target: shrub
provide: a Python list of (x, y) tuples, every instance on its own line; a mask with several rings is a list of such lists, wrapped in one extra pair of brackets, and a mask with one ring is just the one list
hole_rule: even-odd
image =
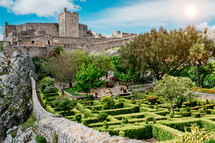
[(169, 116), (170, 118), (174, 118), (174, 116), (173, 112), (170, 112)]
[(113, 130), (108, 131), (110, 132), (110, 135), (119, 135), (120, 130), (121, 131), (125, 132), (125, 137), (131, 138), (134, 139), (145, 139), (152, 138), (152, 127), (150, 125), (140, 126), (136, 126), (132, 125), (134, 126), (130, 125), (132, 126), (122, 128), (118, 128)]
[(178, 138), (179, 140), (176, 141), (176, 143), (187, 142), (203, 142), (215, 137), (215, 134), (211, 132), (209, 132), (204, 129), (200, 129), (199, 126), (198, 127), (195, 123), (194, 125), (192, 125), (190, 129), (191, 129), (191, 132), (186, 131), (185, 133), (179, 135)]
[(150, 96), (145, 99), (149, 102), (151, 102), (152, 105), (155, 105), (155, 103), (158, 103), (158, 97)]
[(163, 141), (170, 140), (174, 139), (176, 135), (181, 134), (179, 133), (182, 133), (177, 130), (173, 129), (169, 127), (158, 124), (154, 124), (153, 126), (152, 124), (152, 133), (153, 137), (159, 140), (159, 141)]
[(204, 109), (202, 108), (200, 108), (199, 111), (200, 113), (204, 113)]
[(211, 138), (209, 140), (204, 142), (205, 143), (215, 143), (215, 139)]
[(127, 117), (123, 117), (122, 119), (122, 123), (127, 124), (128, 122), (128, 118)]
[(174, 121), (168, 122), (170, 121), (166, 121), (160, 122), (163, 124), (167, 126), (178, 130), (184, 132), (186, 127), (187, 128), (188, 128), (189, 131), (189, 129), (188, 126), (189, 127), (193, 124), (195, 123), (199, 125), (201, 125), (200, 121), (192, 120), (183, 120), (181, 121)]
[(191, 110), (191, 108), (190, 107), (186, 107), (187, 112), (190, 112)]
[(195, 118), (200, 118), (201, 116), (202, 115), (198, 112), (193, 112), (192, 111), (191, 116)]
[(56, 93), (57, 89), (56, 91), (55, 82), (55, 80), (53, 78), (49, 77), (45, 77), (45, 79), (44, 77), (40, 83), (40, 89), (42, 93), (47, 93), (45, 94), (52, 93)]
[(64, 111), (71, 110), (75, 107), (76, 103), (76, 101), (75, 100), (71, 100), (65, 97), (61, 97), (51, 103), (53, 107), (54, 106), (55, 107), (57, 111)]
[(77, 102), (76, 107), (88, 117), (93, 117), (92, 111), (84, 107), (82, 104), (78, 103)]
[(39, 143), (46, 143), (46, 139), (42, 136), (38, 135), (36, 137), (36, 142)]
[(180, 112), (180, 113), (183, 117), (187, 117), (191, 116), (191, 112), (183, 111), (185, 112)]
[(215, 110), (211, 110), (211, 114), (215, 115)]
[(46, 106), (46, 110), (51, 113), (54, 114), (55, 112), (55, 110), (50, 106)]
[(82, 118), (81, 114), (76, 114), (74, 117), (74, 121), (81, 122)]
[(108, 115), (109, 114), (105, 113), (101, 112), (103, 113), (99, 113), (98, 117), (97, 117), (99, 121), (103, 121), (107, 119)]
[(123, 108), (124, 105), (123, 102), (119, 102), (121, 103), (117, 103), (115, 104), (115, 108)]
[(139, 107), (135, 106), (137, 107), (126, 108), (116, 109), (104, 110), (102, 111), (108, 114), (108, 115), (112, 115), (127, 114), (139, 112)]
[(154, 119), (153, 120), (153, 124), (156, 124), (156, 121), (158, 120)]
[(119, 131), (119, 135), (122, 137), (125, 137), (125, 132), (123, 131)]
[(114, 108), (114, 103), (115, 105), (113, 98), (108, 96), (105, 97), (104, 96), (101, 100), (101, 104), (102, 103), (104, 109), (110, 109)]
[(108, 129), (109, 125), (108, 125), (107, 121), (104, 121), (103, 123), (103, 127), (104, 129)]

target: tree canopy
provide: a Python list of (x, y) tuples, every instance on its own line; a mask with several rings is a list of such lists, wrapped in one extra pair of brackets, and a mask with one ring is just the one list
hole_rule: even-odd
[(100, 69), (93, 64), (89, 64), (87, 65), (83, 64), (81, 68), (78, 72), (76, 76), (75, 82), (76, 80), (75, 87), (80, 91), (84, 91), (87, 95), (90, 91), (90, 89), (98, 88), (102, 86), (103, 85), (105, 81), (100, 79), (102, 77), (102, 73)]
[(156, 29), (152, 29), (150, 33), (146, 33), (142, 34), (137, 37), (132, 41), (124, 46), (120, 50), (120, 60), (123, 64), (123, 66), (127, 67), (131, 72), (138, 71), (140, 75), (147, 71), (151, 71), (154, 75), (155, 78), (159, 80), (163, 75), (172, 71), (182, 66), (190, 65), (189, 59), (190, 49), (194, 44), (199, 43), (205, 45), (205, 49), (215, 54), (215, 50), (213, 41), (208, 39), (204, 36), (200, 35), (194, 26), (188, 26), (186, 29), (172, 30), (169, 32), (165, 29), (161, 27), (158, 31)]

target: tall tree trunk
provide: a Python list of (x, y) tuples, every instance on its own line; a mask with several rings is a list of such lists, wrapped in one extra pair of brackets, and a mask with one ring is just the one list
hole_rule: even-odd
[(167, 108), (169, 111), (170, 113), (170, 110), (168, 106), (168, 99), (166, 99)]
[(172, 100), (171, 98), (171, 102), (172, 112), (174, 115), (174, 110)]
[(200, 65), (198, 64), (196, 64), (196, 68), (197, 80), (197, 84), (199, 88), (200, 86), (200, 78), (199, 73)]

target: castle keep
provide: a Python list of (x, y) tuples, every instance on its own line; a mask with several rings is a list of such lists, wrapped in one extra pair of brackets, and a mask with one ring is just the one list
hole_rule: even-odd
[(5, 21), (5, 26), (3, 31), (4, 37), (4, 48), (7, 55), (9, 55), (18, 49), (24, 52), (28, 52), (32, 57), (37, 56), (41, 57), (45, 56), (49, 53), (50, 49), (57, 46), (61, 46), (69, 49), (80, 48), (84, 48), (89, 50), (93, 50), (97, 51), (102, 50), (106, 50), (109, 48), (116, 46), (120, 46), (124, 44), (136, 36), (138, 34), (122, 33), (120, 31), (116, 31), (111, 35), (106, 37), (102, 35), (92, 31), (88, 30), (88, 26), (83, 24), (79, 24), (79, 14), (76, 12), (70, 12), (65, 8), (63, 12), (58, 15), (58, 23), (27, 23), (19, 25), (10, 25)]

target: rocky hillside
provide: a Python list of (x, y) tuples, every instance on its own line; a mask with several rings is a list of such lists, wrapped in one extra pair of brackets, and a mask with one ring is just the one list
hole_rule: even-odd
[(32, 110), (31, 89), (30, 78), (28, 77), (32, 76), (36, 78), (35, 71), (35, 67), (29, 55), (27, 54), (21, 54), (21, 52), (17, 51), (12, 55), (10, 62), (5, 62), (5, 58), (1, 53), (0, 57), (0, 61), (1, 65), (0, 70), (0, 141), (1, 143), (5, 139), (7, 130), (23, 123), (29, 116)]

